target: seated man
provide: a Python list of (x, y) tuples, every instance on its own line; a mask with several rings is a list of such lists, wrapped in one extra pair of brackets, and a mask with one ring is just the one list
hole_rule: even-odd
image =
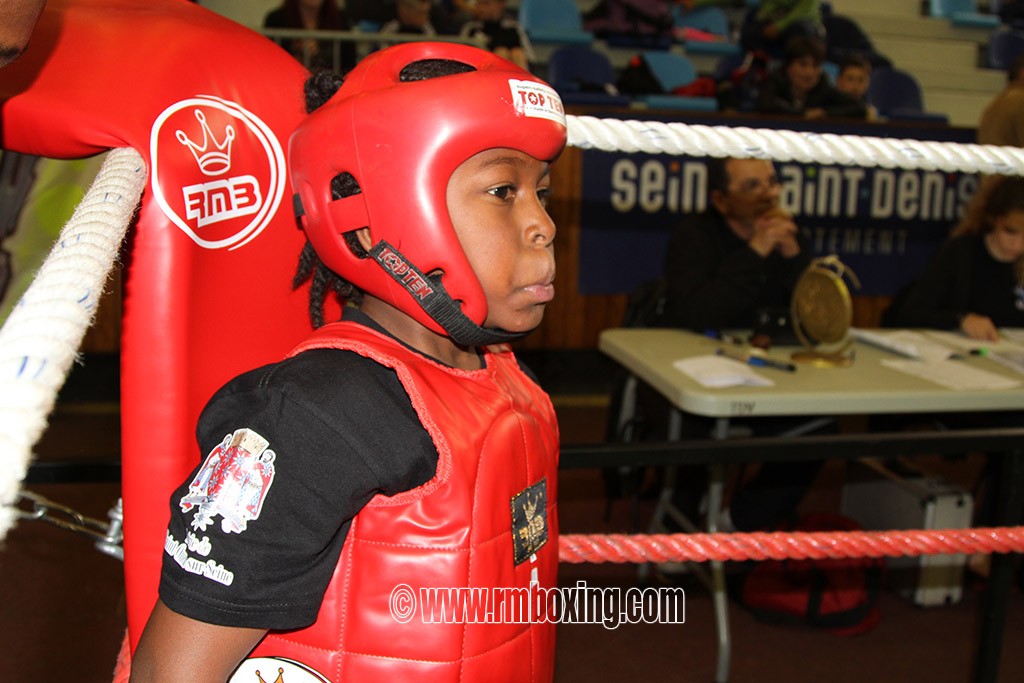
[[(781, 189), (772, 161), (760, 159), (708, 159), (709, 210), (699, 215), (686, 215), (669, 238), (665, 264), (666, 299), (659, 325), (670, 327), (682, 327), (701, 332), (735, 328), (754, 329), (760, 310), (788, 307), (795, 283), (811, 262), (811, 250), (791, 217), (778, 205)], [(798, 504), (820, 470), (820, 462), (781, 462), (762, 465), (753, 479), (736, 491), (728, 510), (723, 511), (722, 529), (748, 531), (774, 528), (793, 518)], [(695, 469), (679, 476), (676, 503), (685, 514), (692, 514), (703, 487), (704, 474)], [(785, 418), (762, 418), (744, 423), (758, 433), (778, 434), (799, 426), (804, 421)], [(687, 415), (684, 427), (690, 436), (707, 436), (711, 431), (713, 419)]]
[(699, 215), (686, 215), (669, 238), (665, 262), (667, 296), (661, 322), (665, 326), (684, 327), (700, 332), (728, 328), (755, 328), (758, 310), (769, 307), (788, 307), (792, 290), (797, 280), (810, 263), (810, 249), (791, 218), (778, 205), (781, 187), (772, 162), (760, 159), (725, 159), (709, 158), (708, 164), (709, 210)]

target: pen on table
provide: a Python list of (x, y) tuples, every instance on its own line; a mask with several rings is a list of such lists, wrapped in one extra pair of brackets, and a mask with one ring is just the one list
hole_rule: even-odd
[(772, 368), (789, 372), (795, 372), (797, 368), (795, 364), (754, 355), (744, 354), (734, 354), (722, 348), (718, 348), (716, 354), (755, 366)]
[(988, 348), (980, 347), (978, 348), (974, 348), (969, 351), (970, 355), (980, 356), (984, 357), (990, 355), (990, 351)]
[(747, 340), (727, 333), (712, 329), (704, 331), (704, 336), (727, 343), (741, 346), (747, 344)]

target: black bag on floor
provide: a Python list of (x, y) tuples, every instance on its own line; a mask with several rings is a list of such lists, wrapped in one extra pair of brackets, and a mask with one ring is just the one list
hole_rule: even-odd
[[(863, 557), (839, 559), (760, 561), (746, 578), (742, 586), (740, 600), (757, 618), (765, 622), (799, 624), (820, 628), (842, 636), (856, 635), (872, 630), (881, 619), (877, 603), (884, 566), (884, 559)], [(805, 516), (789, 531), (848, 531), (862, 528), (853, 520), (838, 514), (817, 513)]]

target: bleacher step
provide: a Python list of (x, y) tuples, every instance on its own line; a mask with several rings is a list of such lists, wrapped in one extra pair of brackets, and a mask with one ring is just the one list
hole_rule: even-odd
[(989, 94), (972, 94), (959, 90), (929, 89), (924, 95), (926, 110), (945, 113), (949, 116), (951, 125), (973, 128), (977, 125), (984, 108), (993, 96)]
[(978, 64), (978, 44), (972, 41), (958, 40), (944, 40), (889, 36), (873, 36), (872, 40), (877, 50), (888, 57), (899, 68), (913, 72), (915, 67), (940, 65), (951, 68), (969, 68)]
[(963, 40), (982, 44), (986, 43), (990, 32), (985, 29), (961, 27), (955, 27), (946, 19), (919, 16), (905, 17), (889, 13), (878, 13), (859, 10), (851, 17), (873, 40), (888, 36), (899, 38), (916, 38), (936, 40)]
[(833, 13), (853, 17), (864, 13), (887, 15), (902, 18), (912, 18), (921, 16), (921, 0), (831, 0)]
[(1003, 72), (991, 69), (969, 69), (955, 68), (937, 65), (919, 65), (914, 67), (913, 74), (918, 80), (924, 90), (961, 90), (968, 94), (983, 94), (991, 97), (1003, 89), (1006, 83), (1006, 77)]

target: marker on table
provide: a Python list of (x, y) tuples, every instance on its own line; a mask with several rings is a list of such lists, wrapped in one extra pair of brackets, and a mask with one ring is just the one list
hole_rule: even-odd
[(984, 357), (990, 355), (990, 350), (984, 347), (975, 348), (970, 350), (970, 355), (980, 356)]
[(738, 345), (742, 346), (748, 343), (746, 339), (713, 329), (709, 329), (704, 332), (704, 336), (730, 344)]
[(794, 373), (798, 367), (794, 364), (754, 355), (746, 354), (734, 354), (720, 347), (716, 352), (717, 354), (735, 360), (746, 363), (752, 366), (767, 367)]

